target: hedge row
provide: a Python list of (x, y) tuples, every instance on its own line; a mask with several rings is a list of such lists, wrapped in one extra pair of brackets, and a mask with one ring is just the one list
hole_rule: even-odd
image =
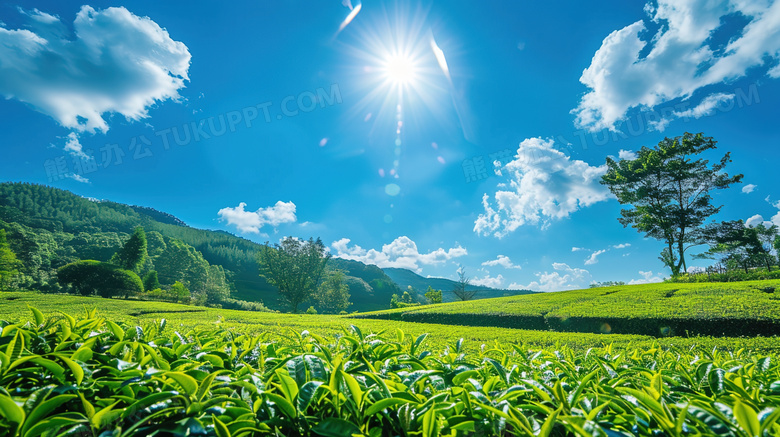
[(720, 318), (698, 319), (662, 318), (577, 317), (519, 315), (496, 313), (442, 313), (412, 311), (403, 312), (357, 315), (351, 317), (402, 321), (406, 322), (427, 323), (467, 326), (494, 327), (548, 331), (588, 333), (608, 333), (642, 335), (658, 337), (679, 336), (711, 336), (716, 337), (765, 336), (769, 337), (780, 334), (780, 320), (747, 318)]

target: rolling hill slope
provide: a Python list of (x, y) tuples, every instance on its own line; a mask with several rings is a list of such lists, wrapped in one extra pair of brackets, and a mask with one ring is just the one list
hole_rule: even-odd
[(448, 303), (362, 314), (359, 317), (472, 326), (489, 326), (572, 332), (594, 332), (663, 336), (686, 335), (737, 336), (772, 336), (780, 334), (780, 280), (767, 280), (724, 283), (694, 283), (690, 284), (670, 283), (630, 285), (527, 295), (464, 302)]

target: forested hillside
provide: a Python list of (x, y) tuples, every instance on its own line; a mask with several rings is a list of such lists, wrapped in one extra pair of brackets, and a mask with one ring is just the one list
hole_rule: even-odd
[[(6, 229), (10, 246), (22, 263), (20, 287), (57, 292), (53, 279), (57, 268), (80, 259), (108, 261), (138, 225), (147, 232), (149, 259), (143, 270), (156, 269), (162, 284), (168, 285), (180, 279), (193, 291), (207, 286), (224, 288), (233, 298), (252, 301), (261, 301), (271, 308), (281, 308), (277, 301), (276, 289), (269, 285), (258, 273), (256, 255), (261, 245), (222, 231), (211, 231), (192, 228), (173, 216), (150, 208), (84, 198), (67, 191), (29, 183), (2, 183), (0, 187), (0, 229)], [(333, 259), (328, 266), (344, 270), (350, 290), (352, 305), (350, 311), (387, 309), (392, 293), (399, 293), (399, 288), (380, 268), (353, 261)]]

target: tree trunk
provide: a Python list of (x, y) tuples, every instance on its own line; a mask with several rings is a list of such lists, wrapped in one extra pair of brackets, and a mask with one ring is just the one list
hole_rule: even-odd
[(678, 243), (678, 249), (680, 258), (678, 266), (678, 273), (679, 271), (679, 267), (683, 267), (682, 268), (683, 273), (687, 273), (687, 266), (685, 262), (684, 255), (684, 246), (683, 237), (681, 234), (680, 239)]

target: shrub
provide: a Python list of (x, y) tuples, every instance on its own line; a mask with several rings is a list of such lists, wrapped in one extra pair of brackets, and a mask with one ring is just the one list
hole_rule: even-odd
[(127, 296), (143, 293), (143, 284), (138, 275), (133, 272), (122, 269), (112, 264), (91, 260), (72, 262), (60, 268), (57, 274), (59, 282), (63, 285), (68, 285), (80, 294), (85, 295), (97, 294), (102, 297)]
[(669, 278), (664, 282), (683, 283), (725, 282), (734, 282), (758, 280), (780, 279), (780, 270), (777, 269), (770, 271), (766, 269), (757, 269), (751, 270), (747, 273), (743, 270), (724, 270), (716, 272), (688, 273)]
[(312, 306), (310, 306), (306, 311), (307, 314), (317, 314), (317, 310)]
[(226, 298), (221, 302), (222, 308), (227, 309), (241, 310), (245, 311), (268, 312), (274, 312), (265, 306), (260, 302), (254, 302), (230, 298)]

